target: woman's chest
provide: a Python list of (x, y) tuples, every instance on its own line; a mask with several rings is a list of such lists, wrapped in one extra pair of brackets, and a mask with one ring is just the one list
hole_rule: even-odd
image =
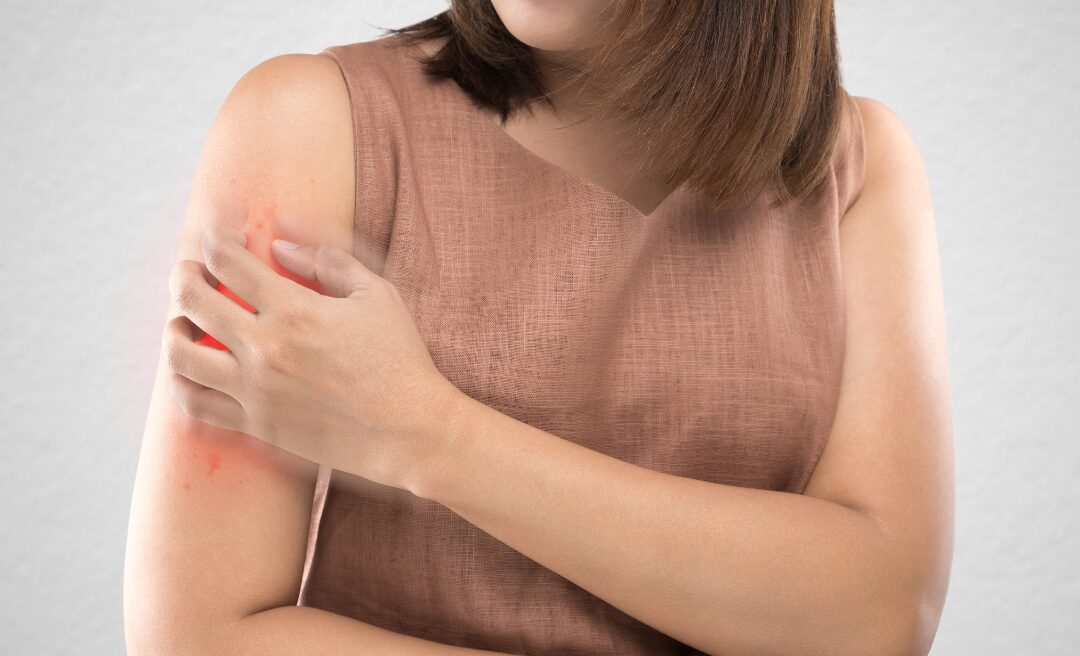
[(483, 239), (434, 240), (392, 263), (393, 278), (409, 306), (438, 369), (466, 394), (526, 423), (622, 460), (668, 473), (733, 485), (801, 491), (826, 439), (835, 407), (843, 354), (843, 310), (836, 248), (828, 233), (767, 230), (703, 237), (706, 233), (674, 229), (623, 235), (596, 228), (551, 235), (522, 229)]

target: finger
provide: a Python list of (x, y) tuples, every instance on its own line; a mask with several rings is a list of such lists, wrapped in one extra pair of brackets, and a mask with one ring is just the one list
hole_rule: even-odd
[(235, 398), (239, 392), (240, 373), (238, 361), (232, 353), (196, 343), (202, 331), (184, 315), (179, 315), (167, 321), (162, 338), (163, 342), (162, 346), (169, 368), (173, 371), (203, 386), (218, 390)]
[(222, 392), (204, 387), (171, 370), (168, 374), (169, 389), (174, 399), (188, 416), (222, 428), (244, 432), (245, 416), (242, 406), (233, 398)]
[(202, 263), (192, 260), (180, 260), (174, 266), (169, 279), (170, 290), (178, 309), (195, 323), (200, 329), (222, 342), (232, 351), (243, 345), (243, 335), (250, 335), (255, 323), (255, 317), (213, 287), (214, 279)]
[(275, 284), (279, 283), (278, 277), (265, 262), (246, 248), (246, 235), (241, 231), (218, 225), (212, 225), (203, 232), (201, 242), (202, 254), (209, 272), (248, 304), (255, 307), (256, 313), (259, 308), (266, 306)]
[(300, 246), (290, 247), (291, 242), (276, 240), (272, 243), (272, 250), (278, 262), (289, 271), (318, 282), (326, 289), (329, 295), (342, 298), (347, 297), (356, 291), (368, 287), (377, 276), (349, 253), (339, 248), (324, 246)]

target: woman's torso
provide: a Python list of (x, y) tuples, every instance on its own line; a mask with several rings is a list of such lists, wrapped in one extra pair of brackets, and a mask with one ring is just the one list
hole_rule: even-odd
[[(864, 156), (857, 105), (827, 190), (799, 206), (768, 210), (761, 200), (717, 213), (689, 188), (680, 187), (647, 217), (611, 193), (538, 157), (511, 139), (450, 80), (429, 81), (419, 68), (420, 50), (391, 36), (324, 50), (339, 64), (350, 91), (356, 144), (356, 209), (353, 252), (366, 265), (396, 284), (439, 370), (463, 392), (523, 422), (614, 457), (658, 471), (722, 484), (802, 493), (828, 437), (837, 402), (843, 355), (844, 316), (838, 233), (839, 218), (861, 188)], [(654, 630), (503, 544), (435, 502), (338, 472), (320, 475), (300, 602), (436, 642), (522, 654), (685, 654), (695, 650)]]

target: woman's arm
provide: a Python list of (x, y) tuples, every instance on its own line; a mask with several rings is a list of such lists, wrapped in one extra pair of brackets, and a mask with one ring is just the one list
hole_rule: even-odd
[(864, 189), (840, 225), (847, 322), (847, 344), (839, 404), (828, 444), (804, 495), (723, 485), (661, 473), (606, 456), (523, 423), (459, 393), (456, 417), (432, 447), (442, 450), (438, 468), (413, 474), (412, 493), (441, 503), (496, 538), (646, 624), (709, 654), (909, 656), (928, 652), (945, 598), (952, 552), (953, 462), (944, 315), (933, 214), (923, 164), (912, 139), (898, 118), (879, 102), (858, 98), (865, 121), (868, 164)]
[[(125, 562), (124, 605), (127, 652), (133, 656), (221, 654), (271, 656), (289, 654), (465, 654), (490, 653), (444, 645), (402, 635), (314, 608), (296, 607), (306, 542), (316, 469), (315, 465), (244, 434), (217, 428), (188, 417), (169, 393), (170, 366), (160, 355), (133, 494)], [(248, 247), (281, 273), (269, 252), (270, 240), (279, 236), (302, 243), (323, 244), (351, 250), (354, 189), (352, 124), (346, 88), (335, 63), (323, 56), (288, 55), (265, 61), (240, 79), (217, 115), (200, 158), (184, 223), (177, 259), (201, 260), (200, 235), (207, 226), (221, 223), (248, 233)], [(167, 317), (181, 314), (172, 300)]]

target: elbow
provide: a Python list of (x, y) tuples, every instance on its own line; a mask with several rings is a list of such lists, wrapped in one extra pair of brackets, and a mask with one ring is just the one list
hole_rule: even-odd
[(124, 608), (124, 632), (127, 656), (218, 656), (225, 653), (221, 648), (225, 643), (219, 639), (221, 628), (220, 624), (201, 619), (185, 618), (183, 613), (173, 612), (169, 609), (151, 604), (141, 604), (125, 599)]
[(244, 631), (243, 615), (215, 606), (214, 602), (206, 599), (192, 599), (190, 594), (170, 594), (159, 592), (139, 597), (125, 592), (123, 607), (124, 636), (127, 656), (239, 656), (262, 653), (255, 645), (249, 633)]
[(903, 620), (894, 638), (893, 650), (889, 652), (900, 656), (928, 656), (938, 628), (943, 604), (937, 600), (922, 600), (908, 604), (901, 614)]
[(126, 654), (132, 656), (215, 656), (223, 652), (213, 647), (212, 643), (206, 640), (192, 637), (195, 632), (192, 628), (181, 626), (163, 626), (163, 621), (153, 626), (125, 621), (125, 632)]
[(855, 632), (856, 638), (852, 649), (844, 649), (844, 653), (861, 656), (868, 654), (884, 656), (928, 656), (939, 626), (948, 588), (948, 569), (932, 569), (917, 564), (905, 564), (910, 560), (894, 554), (887, 555), (870, 569), (876, 573), (871, 584), (864, 588), (860, 599), (850, 607), (851, 616), (864, 630)]
[(844, 650), (854, 656), (863, 656), (870, 654), (881, 656), (928, 656), (938, 627), (941, 611), (941, 604), (936, 601), (925, 601), (921, 600), (891, 604), (880, 612), (876, 621), (867, 622), (867, 628), (878, 627), (868, 631), (855, 649)]

